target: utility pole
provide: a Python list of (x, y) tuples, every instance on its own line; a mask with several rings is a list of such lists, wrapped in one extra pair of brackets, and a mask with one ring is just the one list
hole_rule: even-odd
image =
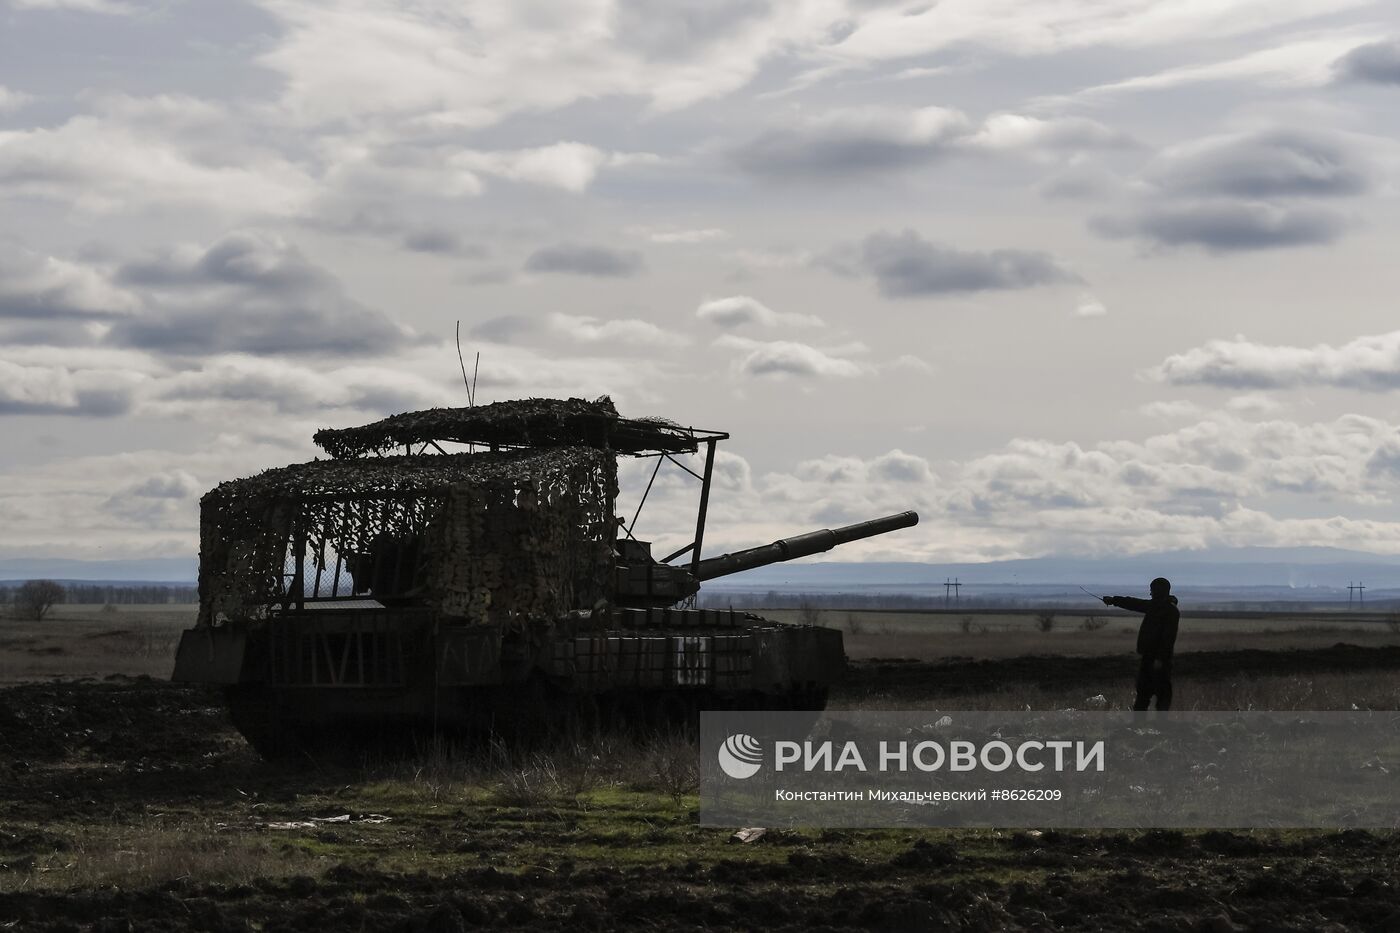
[(1348, 605), (1351, 609), (1353, 602), (1353, 595), (1358, 605), (1364, 606), (1364, 591), (1366, 587), (1361, 582), (1354, 584), (1348, 583), (1349, 598)]
[(956, 577), (951, 579), (945, 578), (945, 607), (949, 605), (950, 601), (956, 601), (960, 595), (960, 583)]

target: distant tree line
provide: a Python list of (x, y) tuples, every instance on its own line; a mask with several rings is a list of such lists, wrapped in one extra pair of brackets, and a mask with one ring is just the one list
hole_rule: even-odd
[[(815, 593), (796, 591), (727, 591), (714, 589), (700, 592), (696, 605), (702, 608), (755, 610), (759, 609), (824, 610), (947, 611), (959, 612), (1040, 611), (1050, 607), (1070, 613), (1099, 609), (1099, 603), (1087, 596), (1041, 594), (1021, 597), (1007, 595), (967, 596), (950, 600), (939, 594), (864, 592), (860, 591)], [(1215, 610), (1237, 612), (1294, 612), (1304, 610), (1348, 611), (1356, 614), (1400, 612), (1400, 600), (1379, 598), (1354, 607), (1345, 600), (1232, 599), (1227, 596), (1203, 595), (1186, 597), (1191, 611)]]
[(1040, 607), (1046, 600), (1002, 597), (962, 597), (951, 601), (940, 595), (924, 594), (847, 592), (815, 593), (771, 590), (765, 593), (714, 591), (699, 593), (697, 605), (703, 608), (772, 609), (913, 610), (953, 609), (974, 610), (1031, 609)]
[[(63, 593), (60, 601), (72, 604), (103, 604), (122, 605), (145, 604), (190, 604), (199, 602), (196, 586), (101, 584), (70, 582), (60, 585)], [(22, 589), (26, 584), (0, 584), (0, 605), (16, 606)], [(49, 581), (29, 581), (34, 582), (53, 582)]]

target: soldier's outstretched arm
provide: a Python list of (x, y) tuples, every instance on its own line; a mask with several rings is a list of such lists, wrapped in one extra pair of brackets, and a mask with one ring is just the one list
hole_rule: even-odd
[(1150, 601), (1138, 598), (1121, 596), (1104, 597), (1104, 604), (1137, 612), (1145, 613), (1150, 609), (1151, 605)]

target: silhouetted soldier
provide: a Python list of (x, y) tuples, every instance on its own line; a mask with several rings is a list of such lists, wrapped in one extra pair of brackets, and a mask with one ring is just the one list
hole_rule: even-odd
[(1156, 709), (1160, 711), (1170, 710), (1172, 696), (1171, 672), (1173, 653), (1180, 617), (1176, 597), (1170, 594), (1170, 581), (1160, 577), (1150, 581), (1150, 599), (1116, 596), (1104, 597), (1103, 602), (1107, 605), (1142, 613), (1144, 616), (1138, 634), (1137, 651), (1141, 657), (1136, 687), (1135, 711), (1147, 711), (1151, 697), (1156, 696)]

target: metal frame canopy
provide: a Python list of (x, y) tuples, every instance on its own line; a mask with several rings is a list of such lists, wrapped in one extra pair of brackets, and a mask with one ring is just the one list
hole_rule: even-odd
[(438, 442), (482, 445), (494, 449), (529, 447), (587, 446), (635, 456), (699, 452), (699, 446), (728, 438), (728, 434), (683, 427), (661, 418), (628, 419), (620, 416), (609, 397), (604, 396), (594, 401), (579, 399), (519, 399), (463, 408), (438, 408), (397, 414), (367, 425), (341, 429), (322, 429), (312, 439), (333, 458), (343, 460), (420, 447), (420, 452), (431, 446), (441, 452)]
[[(532, 605), (558, 597), (583, 579), (571, 570), (557, 581), (548, 574), (521, 575), (520, 568), (551, 559), (567, 569), (594, 560), (587, 577), (601, 588), (602, 563), (587, 556), (601, 546), (610, 554), (615, 533), (616, 459), (606, 450), (576, 446), (425, 456), (393, 456), (346, 460), (318, 460), (277, 468), (219, 485), (201, 498), (200, 617), (203, 624), (219, 618), (259, 618), (271, 606), (302, 609), (308, 603), (356, 598), (354, 559), (373, 556), (383, 536), (391, 547), (392, 590), (397, 591), (420, 559), (403, 554), (405, 536), (425, 536), (423, 553), (440, 556), (425, 563), (435, 591), (444, 599), (458, 599), (464, 591), (463, 578), (486, 572), (479, 560), (446, 567), (441, 555), (492, 552), (506, 569), (494, 575), (512, 586), (515, 603)], [(527, 494), (534, 506), (517, 512), (512, 505)], [(377, 556), (371, 574), (381, 570)]]

